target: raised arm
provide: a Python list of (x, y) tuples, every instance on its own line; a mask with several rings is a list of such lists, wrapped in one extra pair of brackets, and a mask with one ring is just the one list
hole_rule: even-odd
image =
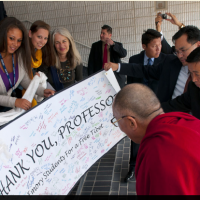
[(160, 14), (162, 13), (160, 12), (158, 13), (157, 14), (157, 15), (155, 19), (156, 29), (156, 30), (162, 34), (161, 39), (162, 46), (161, 51), (163, 53), (167, 54), (171, 54), (173, 53), (173, 49), (172, 48), (168, 43), (164, 37), (162, 31), (161, 27), (163, 19), (162, 18)]
[[(171, 54), (175, 51), (175, 47), (173, 46), (171, 47), (166, 40), (163, 35), (161, 26), (162, 24), (163, 18), (162, 20), (161, 14), (160, 16), (161, 12), (157, 13), (157, 15), (155, 19), (156, 29), (159, 33), (160, 31), (162, 35), (161, 39), (162, 43), (162, 47), (161, 52), (167, 54)], [(185, 25), (178, 20), (176, 16), (170, 13), (165, 13), (170, 17), (172, 18), (168, 19), (163, 19), (165, 20), (170, 22), (174, 25), (175, 25), (179, 27), (179, 29), (185, 26)]]
[(111, 46), (116, 53), (117, 53), (120, 58), (122, 58), (126, 57), (127, 53), (127, 50), (123, 48), (123, 47), (122, 43), (115, 42), (114, 46), (113, 47)]
[(191, 111), (191, 97), (190, 92), (191, 92), (190, 90), (192, 82), (190, 82), (188, 88), (187, 92), (186, 92), (183, 94), (179, 96), (172, 100), (170, 100), (167, 102), (162, 103), (161, 105), (165, 113), (166, 112), (179, 111), (183, 112), (187, 112), (187, 113)]

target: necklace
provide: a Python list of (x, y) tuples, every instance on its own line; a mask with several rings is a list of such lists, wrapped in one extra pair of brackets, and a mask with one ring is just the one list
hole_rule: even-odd
[(70, 65), (69, 61), (66, 61), (65, 66), (62, 66), (62, 64), (60, 69), (57, 69), (57, 73), (59, 78), (59, 81), (62, 83), (70, 82), (74, 80), (74, 74), (72, 70), (70, 69)]

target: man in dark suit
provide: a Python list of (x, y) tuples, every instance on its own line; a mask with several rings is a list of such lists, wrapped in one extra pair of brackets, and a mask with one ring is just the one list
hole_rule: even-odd
[(162, 103), (162, 107), (166, 113), (167, 112), (176, 111), (189, 112), (191, 111), (193, 116), (194, 116), (199, 119), (200, 119), (200, 47), (198, 47), (193, 51), (191, 52), (186, 61), (188, 62), (188, 67), (191, 74), (192, 79), (193, 80), (189, 82), (188, 89), (185, 93), (180, 96), (179, 96), (174, 99), (164, 103)]
[[(155, 64), (155, 65), (161, 62), (165, 59), (165, 54), (161, 53), (161, 43), (160, 41), (161, 35), (158, 31), (151, 29), (146, 30), (142, 35), (142, 48), (145, 50), (138, 54), (130, 57), (129, 62), (130, 63), (142, 64), (147, 65), (149, 60), (151, 61), (151, 64)], [(128, 173), (125, 178), (123, 182), (128, 182), (129, 180), (133, 178), (135, 169), (136, 159), (139, 147), (139, 144), (137, 144), (132, 141), (131, 142), (130, 155), (130, 159), (129, 164), (130, 164)], [(143, 83), (147, 85), (149, 87), (156, 93), (158, 85), (158, 81), (153, 79), (149, 79), (148, 81), (143, 78), (137, 78), (129, 76), (127, 76), (127, 84), (136, 83)], [(152, 47), (156, 46), (156, 48)]]
[(199, 38), (200, 36), (200, 32), (198, 28), (194, 26), (187, 26), (182, 28), (173, 36), (172, 40), (174, 41), (176, 50), (175, 53), (177, 57), (172, 54), (166, 55), (162, 62), (157, 65), (148, 66), (134, 63), (125, 64), (106, 63), (105, 66), (105, 71), (111, 68), (121, 74), (128, 75), (139, 78), (143, 78), (144, 76), (147, 80), (151, 78), (159, 81), (158, 89), (156, 94), (161, 103), (167, 101), (176, 97), (180, 95), (184, 92), (186, 86), (186, 82), (190, 77), (188, 72), (188, 68), (186, 60), (191, 51), (200, 46)]
[(4, 7), (3, 1), (0, 1), (0, 21), (7, 17), (5, 8)]
[[(104, 25), (102, 28), (101, 32), (100, 37), (101, 40), (94, 43), (92, 45), (89, 57), (88, 66), (88, 75), (91, 75), (96, 72), (102, 69), (104, 69), (104, 64), (111, 61), (111, 62), (116, 63), (121, 63), (120, 57), (121, 58), (122, 58), (126, 57), (127, 53), (126, 49), (124, 49), (122, 43), (116, 42), (111, 39), (112, 35), (112, 29), (109, 25)], [(119, 84), (121, 88), (125, 85), (125, 76), (115, 72), (116, 73), (114, 73)]]
[[(159, 64), (164, 58), (165, 60), (165, 55), (161, 53), (160, 54), (161, 48), (160, 39), (161, 35), (160, 33), (152, 29), (149, 29), (143, 33), (142, 38), (142, 48), (145, 50), (141, 52), (142, 53), (130, 57), (129, 62), (129, 63), (133, 63), (140, 64), (148, 65), (148, 59), (151, 58), (152, 66), (153, 64), (155, 65)], [(127, 84), (134, 83), (147, 83), (142, 79), (144, 78), (137, 78), (129, 76), (127, 76)], [(156, 93), (157, 88), (158, 84), (158, 81), (153, 79), (149, 79), (148, 82), (148, 86)], [(158, 48), (151, 48), (155, 46)]]

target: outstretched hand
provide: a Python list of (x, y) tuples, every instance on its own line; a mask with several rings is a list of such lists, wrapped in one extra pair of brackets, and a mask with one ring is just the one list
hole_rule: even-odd
[(107, 62), (109, 63), (105, 63), (104, 68), (107, 72), (110, 68), (112, 68), (113, 71), (117, 71), (118, 69), (118, 64), (117, 63)]
[(171, 17), (171, 19), (166, 19), (166, 20), (171, 22), (171, 23), (180, 27), (182, 24), (177, 18), (176, 16), (170, 13), (166, 13), (167, 15)]

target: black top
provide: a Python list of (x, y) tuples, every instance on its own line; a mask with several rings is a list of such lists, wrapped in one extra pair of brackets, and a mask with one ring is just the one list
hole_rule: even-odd
[(163, 39), (161, 43), (162, 43), (162, 45), (161, 52), (165, 54), (173, 54), (175, 51), (175, 46), (173, 46), (171, 47), (168, 43), (164, 37), (163, 38)]
[(7, 17), (5, 8), (4, 7), (3, 1), (0, 1), (0, 21)]
[[(57, 74), (59, 79), (61, 83), (63, 83), (64, 88), (69, 87), (70, 85), (75, 83), (75, 81), (79, 81), (83, 79), (83, 66), (82, 64), (75, 66), (77, 67), (73, 70), (69, 70), (69, 65), (68, 61), (64, 61), (66, 62), (61, 62), (61, 69), (57, 69)], [(46, 75), (48, 79), (46, 80), (53, 86), (51, 87), (55, 88), (52, 77), (50, 67), (46, 67), (48, 66), (42, 64), (38, 69), (37, 67), (37, 71), (41, 71), (42, 72)]]

